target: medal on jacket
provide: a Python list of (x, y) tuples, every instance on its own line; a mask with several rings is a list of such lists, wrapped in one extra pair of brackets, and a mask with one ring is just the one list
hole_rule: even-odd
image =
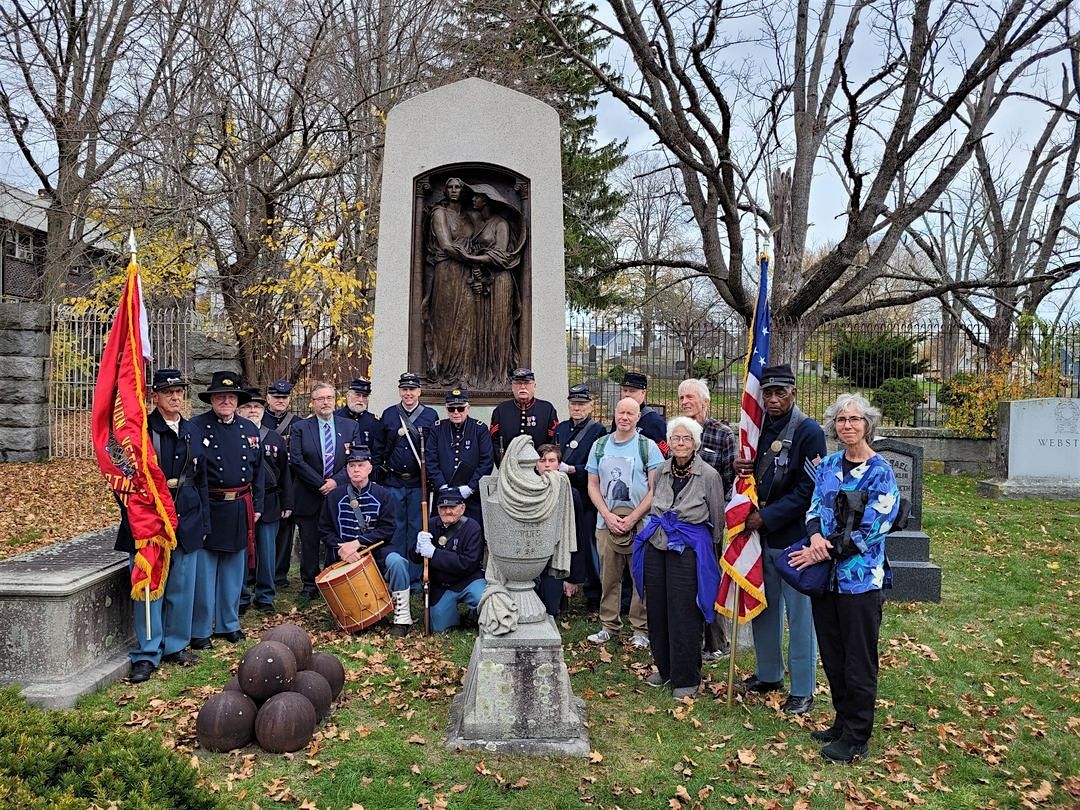
[(449, 539), (444, 535), (439, 537), (438, 541), (439, 547), (445, 547)]
[(353, 510), (357, 510), (359, 508), (359, 504), (358, 500), (354, 499), (353, 498), (350, 502), (350, 506)]
[(576, 449), (579, 445), (578, 440), (574, 439), (570, 441), (568, 446), (572, 449)]
[(782, 448), (782, 443), (780, 440), (776, 440), (770, 445), (770, 449), (775, 453), (779, 453)]

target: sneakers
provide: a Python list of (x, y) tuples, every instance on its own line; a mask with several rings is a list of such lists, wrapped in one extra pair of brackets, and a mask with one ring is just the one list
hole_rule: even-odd
[(802, 697), (803, 696), (790, 695), (782, 706), (782, 711), (787, 714), (800, 715), (807, 713), (814, 706), (814, 700), (812, 696)]
[(781, 691), (784, 685), (782, 681), (778, 682), (761, 681), (755, 674), (744, 679), (743, 684), (744, 688), (748, 691), (763, 694), (767, 694), (773, 691)]
[(720, 649), (714, 650), (704, 650), (702, 654), (703, 661), (714, 661), (723, 659), (727, 657), (729, 652), (729, 646), (726, 645)]
[(700, 684), (687, 687), (680, 687), (672, 689), (672, 695), (675, 700), (680, 700), (689, 697), (691, 698), (695, 696), (699, 690)]
[(823, 744), (828, 744), (840, 739), (842, 735), (842, 729), (835, 725), (825, 729), (812, 731), (809, 736), (816, 742)]
[(824, 747), (821, 751), (822, 756), (831, 761), (841, 763), (851, 763), (866, 756), (869, 749), (867, 743), (852, 743), (839, 738)]
[(606, 629), (602, 629), (596, 633), (587, 636), (587, 640), (594, 644), (603, 644), (611, 640), (612, 636)]
[(663, 678), (659, 672), (653, 672), (645, 679), (645, 683), (650, 686), (655, 688), (659, 688), (669, 684), (669, 680)]
[(635, 648), (642, 649), (649, 649), (650, 645), (649, 637), (639, 634), (635, 634), (631, 639), (631, 643)]

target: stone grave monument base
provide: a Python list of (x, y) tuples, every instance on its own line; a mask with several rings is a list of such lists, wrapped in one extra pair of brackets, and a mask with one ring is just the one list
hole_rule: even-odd
[(573, 695), (563, 654), (561, 637), (552, 619), (548, 617), (545, 621), (522, 624), (510, 634), (497, 636), (482, 632), (475, 642), (463, 688), (453, 699), (446, 747), (454, 750), (477, 749), (496, 753), (538, 755), (589, 756), (590, 748), (586, 727), (585, 701)]
[(130, 668), (127, 648), (134, 631), (127, 554), (112, 549), (117, 529), (113, 527), (0, 561), (0, 684), (21, 683), (23, 696), (30, 702), (51, 709), (72, 707), (81, 697), (125, 676)]
[(976, 493), (985, 497), (1015, 499), (1035, 498), (1056, 500), (1080, 499), (1080, 400), (1059, 397), (998, 402), (997, 475), (992, 479), (979, 481)]

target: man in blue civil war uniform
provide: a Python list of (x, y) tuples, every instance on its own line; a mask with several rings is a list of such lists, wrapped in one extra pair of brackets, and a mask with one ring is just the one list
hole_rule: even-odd
[(482, 528), (483, 524), (479, 491), (479, 479), (493, 471), (493, 453), (491, 440), (487, 425), (469, 416), (469, 392), (461, 387), (448, 391), (445, 397), (448, 418), (437, 422), (432, 435), (426, 442), (428, 488), (438, 494), (449, 489), (457, 491), (464, 501), (465, 514)]
[(300, 547), (301, 598), (309, 601), (319, 598), (315, 578), (323, 567), (319, 529), (320, 515), (325, 498), (336, 488), (347, 482), (346, 463), (351, 447), (358, 446), (355, 421), (335, 417), (336, 394), (333, 386), (326, 382), (316, 382), (311, 389), (311, 409), (314, 414), (296, 424), (290, 433), (289, 460), (292, 467), (294, 490), (294, 518), (297, 523)]
[(429, 560), (430, 592), (430, 618), (432, 632), (440, 632), (460, 625), (459, 604), (463, 604), (474, 618), (486, 585), (483, 572), (484, 544), (480, 526), (465, 514), (466, 504), (458, 490), (448, 487), (436, 495), (437, 515), (430, 524), (428, 532), (419, 531), (412, 554), (413, 561)]
[[(637, 432), (654, 441), (666, 459), (671, 453), (667, 441), (667, 425), (663, 416), (645, 403), (647, 393), (648, 379), (645, 374), (633, 371), (626, 371), (621, 382), (621, 398), (630, 398), (639, 404), (640, 412), (637, 428)], [(609, 432), (615, 432), (615, 423), (613, 418)]]
[(211, 634), (235, 643), (246, 637), (240, 628), (239, 603), (248, 558), (254, 561), (255, 526), (263, 510), (263, 485), (262, 450), (258, 426), (236, 414), (237, 407), (249, 398), (232, 371), (213, 372), (210, 386), (198, 397), (211, 405), (211, 410), (194, 417), (191, 421), (201, 434), (208, 486), (211, 531), (198, 555), (195, 606), (192, 625), (192, 648), (203, 649), (211, 646)]
[(501, 463), (502, 457), (510, 442), (519, 435), (525, 434), (532, 437), (534, 448), (553, 441), (558, 421), (555, 407), (548, 401), (535, 399), (536, 385), (534, 372), (527, 368), (520, 368), (513, 371), (511, 383), (512, 398), (497, 405), (492, 414), (490, 429), (496, 464)]
[(395, 503), (389, 489), (371, 481), (372, 465), (368, 448), (353, 445), (347, 454), (346, 483), (333, 490), (325, 500), (320, 513), (319, 530), (321, 541), (327, 549), (329, 558), (349, 563), (356, 562), (365, 549), (378, 543), (382, 544), (370, 552), (391, 593), (394, 609), (391, 636), (404, 637), (412, 623), (410, 604), (410, 570), (408, 560), (388, 544), (395, 530)]
[(370, 380), (363, 378), (354, 378), (350, 383), (346, 392), (346, 404), (335, 411), (335, 417), (353, 420), (357, 426), (359, 444), (368, 448), (374, 470), (378, 471), (381, 464), (381, 456), (382, 426), (378, 417), (367, 409), (372, 388)]
[[(286, 454), (292, 426), (300, 419), (290, 410), (292, 385), (288, 380), (277, 380), (269, 385), (266, 392), (267, 402), (262, 419), (262, 425), (276, 431), (285, 442)], [(279, 520), (275, 543), (276, 553), (274, 585), (276, 590), (284, 589), (288, 584), (288, 574), (292, 561), (293, 541), (295, 522), (290, 512), (289, 516), (284, 516)]]
[(245, 388), (250, 398), (248, 402), (238, 407), (238, 414), (260, 426), (259, 431), (262, 448), (262, 463), (264, 479), (264, 509), (256, 525), (255, 567), (248, 566), (248, 573), (241, 596), (240, 611), (243, 615), (252, 600), (252, 590), (256, 609), (267, 614), (273, 612), (276, 593), (275, 577), (276, 565), (276, 540), (280, 520), (291, 517), (293, 502), (291, 472), (285, 440), (276, 431), (261, 423), (266, 399), (258, 388)]
[(561, 457), (560, 470), (568, 475), (572, 487), (579, 497), (589, 530), (586, 535), (587, 544), (578, 548), (583, 552), (587, 564), (584, 588), (588, 610), (599, 610), (601, 591), (598, 554), (595, 541), (596, 509), (588, 494), (588, 475), (586, 467), (594, 442), (607, 432), (604, 426), (592, 418), (593, 400), (590, 389), (585, 383), (571, 386), (568, 393), (568, 409), (570, 418), (557, 424), (553, 444), (558, 446)]
[[(398, 385), (400, 401), (386, 409), (381, 416), (382, 431), (383, 467), (382, 481), (395, 501), (396, 527), (392, 543), (395, 551), (405, 559), (421, 527), (422, 509), (427, 509), (427, 505), (421, 503), (420, 471), (421, 433), (426, 443), (438, 419), (435, 410), (422, 404), (420, 398), (422, 392), (419, 374), (407, 372), (400, 376)], [(413, 565), (412, 575), (413, 583), (419, 585), (421, 572), (419, 566)]]
[[(180, 413), (188, 384), (178, 369), (157, 369), (153, 375), (152, 396), (155, 408), (148, 416), (147, 425), (155, 452), (178, 517), (176, 532), (177, 546), (172, 552), (163, 596), (151, 603), (149, 640), (147, 636), (145, 613), (138, 604), (134, 610), (136, 646), (130, 653), (131, 667), (129, 678), (133, 684), (148, 680), (161, 662), (191, 665), (198, 663), (199, 657), (187, 649), (190, 642), (195, 591), (197, 556), (210, 529), (206, 473), (201, 459), (203, 448), (199, 434)], [(127, 552), (133, 562), (135, 549), (125, 509), (121, 507), (121, 518), (115, 548)]]

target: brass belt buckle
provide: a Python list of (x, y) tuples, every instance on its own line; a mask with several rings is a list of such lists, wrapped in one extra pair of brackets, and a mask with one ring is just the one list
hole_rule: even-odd
[(223, 501), (233, 501), (237, 499), (237, 492), (227, 492), (223, 494)]
[(171, 478), (166, 480), (167, 488), (174, 489), (179, 485), (179, 479), (175, 478)]

